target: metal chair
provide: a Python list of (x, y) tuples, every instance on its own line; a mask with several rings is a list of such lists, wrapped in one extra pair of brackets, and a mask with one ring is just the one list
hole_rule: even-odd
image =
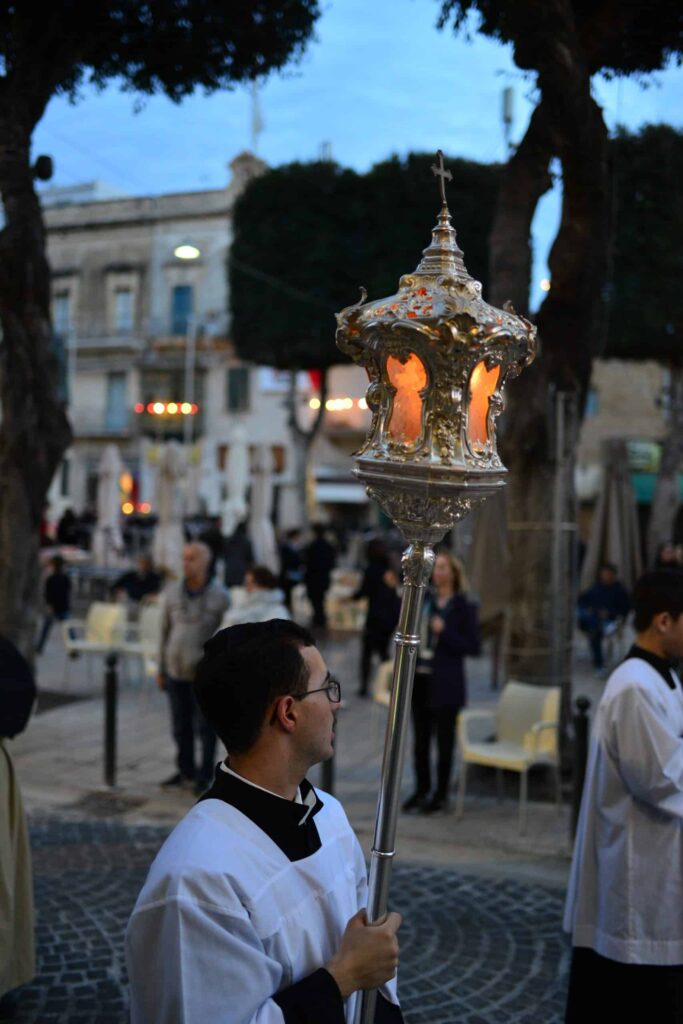
[(539, 764), (548, 765), (554, 769), (558, 809), (560, 805), (559, 746), (560, 687), (540, 687), (511, 681), (504, 688), (495, 710), (467, 709), (460, 713), (457, 724), (460, 765), (460, 773), (456, 811), (458, 819), (463, 816), (467, 769), (467, 764), (477, 764), (520, 773), (519, 830), (522, 835), (526, 822), (527, 796), (527, 779), (529, 768)]
[[(124, 605), (119, 603), (93, 602), (88, 609), (85, 619), (67, 619), (61, 623), (63, 640), (66, 652), (64, 680), (65, 687), (70, 683), (70, 669), (72, 658), (82, 654), (86, 656), (94, 654), (102, 655), (119, 648), (124, 636), (126, 609)], [(87, 658), (88, 676), (90, 681), (90, 664)]]

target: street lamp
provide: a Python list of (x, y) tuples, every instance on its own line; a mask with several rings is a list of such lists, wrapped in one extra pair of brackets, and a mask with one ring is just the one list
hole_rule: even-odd
[[(481, 285), (467, 273), (446, 202), (445, 179), (451, 179), (440, 150), (432, 170), (440, 180), (441, 208), (432, 239), (414, 273), (402, 276), (396, 296), (367, 303), (364, 289), (360, 302), (337, 314), (337, 346), (367, 371), (370, 381), (365, 400), (373, 416), (366, 441), (355, 457), (354, 473), (410, 542), (403, 556), (404, 588), (396, 644), (392, 689), (369, 880), (368, 919), (375, 922), (386, 913), (404, 751), (419, 637), (419, 626), (424, 594), (434, 561), (433, 545), (477, 504), (504, 486), (505, 469), (497, 452), (495, 422), (503, 407), (503, 386), (533, 360), (536, 329), (508, 305), (500, 311), (481, 298)], [(355, 1024), (370, 1024), (373, 1018), (376, 992), (364, 992), (356, 1004)]]

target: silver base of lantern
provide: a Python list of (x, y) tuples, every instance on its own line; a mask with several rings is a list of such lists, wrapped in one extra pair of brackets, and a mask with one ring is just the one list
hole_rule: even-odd
[(352, 473), (365, 484), (369, 496), (377, 501), (410, 543), (432, 546), (440, 541), (447, 531), (487, 497), (496, 493), (505, 486), (506, 470), (502, 467), (498, 473), (465, 471), (456, 475), (451, 467), (418, 467), (413, 464), (393, 465), (358, 458)]

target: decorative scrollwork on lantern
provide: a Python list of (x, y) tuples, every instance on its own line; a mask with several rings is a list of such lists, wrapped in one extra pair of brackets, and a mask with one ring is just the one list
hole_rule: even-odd
[[(535, 357), (535, 327), (507, 305), (500, 310), (483, 301), (480, 284), (467, 273), (445, 199), (442, 173), (447, 178), (440, 155), (442, 206), (431, 239), (415, 272), (401, 276), (397, 295), (366, 303), (364, 290), (360, 301), (337, 314), (337, 345), (368, 372), (369, 384), (366, 400), (373, 417), (365, 443), (356, 454), (355, 475), (364, 480), (387, 511), (388, 498), (382, 498), (392, 477), (401, 481), (402, 491), (418, 493), (426, 487), (432, 496), (460, 492), (490, 494), (502, 485), (505, 469), (496, 450), (496, 420), (504, 406), (504, 385)], [(449, 505), (448, 517), (458, 519), (458, 502)], [(432, 515), (435, 507), (432, 499), (424, 515)]]

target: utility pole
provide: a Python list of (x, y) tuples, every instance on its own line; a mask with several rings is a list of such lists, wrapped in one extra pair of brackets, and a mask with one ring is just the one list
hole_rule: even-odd
[(509, 86), (503, 89), (502, 98), (502, 114), (503, 128), (505, 143), (505, 157), (509, 158), (512, 148), (511, 135), (514, 113), (514, 92), (513, 87)]

